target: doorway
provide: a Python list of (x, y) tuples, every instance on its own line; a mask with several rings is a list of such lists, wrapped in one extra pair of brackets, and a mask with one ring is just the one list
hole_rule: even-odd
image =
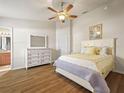
[(12, 28), (0, 26), (0, 72), (3, 71), (7, 71), (12, 69)]

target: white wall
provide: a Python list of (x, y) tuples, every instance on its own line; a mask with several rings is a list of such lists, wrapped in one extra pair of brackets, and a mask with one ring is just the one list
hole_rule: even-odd
[(69, 21), (64, 22), (66, 23), (57, 22), (56, 25), (56, 48), (60, 53), (60, 55), (69, 54), (71, 51), (71, 30), (70, 25), (71, 27), (71, 22)]
[(56, 39), (55, 34), (56, 36), (55, 24), (47, 22), (36, 21), (24, 20), (15, 19), (7, 18), (0, 18), (0, 26), (11, 27), (13, 28), (13, 58), (14, 56), (13, 61), (13, 69), (22, 68), (26, 67), (25, 66), (25, 53), (26, 49), (30, 46), (30, 34), (41, 35), (48, 35), (48, 47), (54, 49), (56, 48)]
[(70, 52), (70, 21), (66, 21), (65, 23), (57, 22), (56, 25), (56, 48), (60, 53), (60, 55), (69, 54)]
[(114, 0), (113, 3), (112, 3), (108, 6), (108, 10), (104, 10), (105, 5), (93, 11), (88, 13), (88, 14), (83, 15), (73, 22), (73, 51), (78, 52), (76, 51), (80, 51), (80, 44), (82, 40), (88, 40), (89, 38), (89, 26), (93, 26), (91, 25), (102, 23), (103, 25), (103, 39), (108, 38), (118, 38), (117, 41), (117, 71), (124, 73), (124, 0)]

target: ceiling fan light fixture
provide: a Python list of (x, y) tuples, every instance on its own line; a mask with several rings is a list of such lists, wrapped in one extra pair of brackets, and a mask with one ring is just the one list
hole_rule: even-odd
[(59, 15), (59, 20), (63, 21), (64, 19), (65, 21), (65, 15)]
[(68, 6), (64, 8), (63, 7), (63, 2), (61, 3), (62, 5), (61, 4), (62, 8), (62, 9), (63, 10), (59, 11), (51, 7), (48, 7), (48, 9), (54, 12), (55, 14), (56, 12), (56, 16), (50, 18), (47, 20), (51, 20), (56, 18), (59, 19), (63, 24), (67, 18), (68, 19), (72, 20), (78, 17), (75, 15), (71, 15), (69, 11), (73, 8), (73, 5), (72, 4), (68, 4)]

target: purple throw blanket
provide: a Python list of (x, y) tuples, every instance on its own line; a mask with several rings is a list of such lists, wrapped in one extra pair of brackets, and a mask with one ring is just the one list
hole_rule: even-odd
[(102, 76), (97, 72), (92, 70), (85, 67), (80, 66), (78, 65), (63, 61), (63, 60), (58, 59), (54, 64), (54, 66), (58, 67), (75, 75), (79, 77), (88, 81), (89, 81), (89, 82), (95, 91), (95, 93), (110, 93), (110, 91), (106, 83), (106, 82)]

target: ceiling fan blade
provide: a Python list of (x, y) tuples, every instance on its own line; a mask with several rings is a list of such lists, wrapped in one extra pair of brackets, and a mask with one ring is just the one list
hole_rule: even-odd
[(55, 16), (56, 17), (52, 17), (47, 20), (50, 20), (55, 19), (57, 17)]
[(69, 4), (64, 10), (68, 12), (69, 11), (73, 8), (73, 5), (71, 4)]
[(73, 19), (79, 17), (75, 15), (70, 15), (69, 18)]
[(48, 9), (56, 13), (58, 12), (58, 11), (50, 7), (48, 7)]

